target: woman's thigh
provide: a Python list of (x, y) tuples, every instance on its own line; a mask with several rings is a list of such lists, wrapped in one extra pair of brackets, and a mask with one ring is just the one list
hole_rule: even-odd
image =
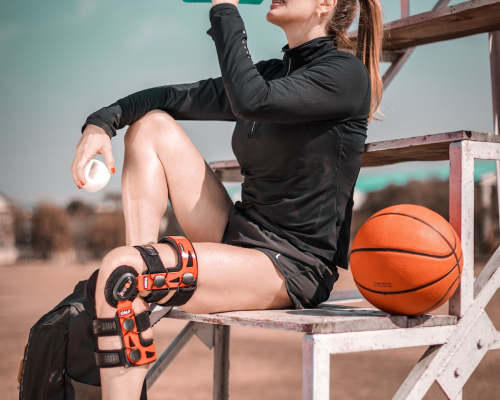
[(188, 303), (180, 308), (186, 311), (198, 313), (205, 312), (220, 312), (234, 310), (273, 309), (290, 308), (292, 305), (286, 290), (284, 278), (267, 255), (258, 250), (213, 243), (198, 243), (194, 245), (199, 261), (199, 279), (198, 288)]
[(200, 242), (209, 241), (220, 242), (233, 204), (222, 183), (205, 161), (185, 132), (173, 118), (163, 111), (156, 110), (147, 114), (131, 126), (127, 132), (125, 141), (130, 161), (136, 169), (140, 163), (146, 163), (150, 169), (154, 163), (158, 162), (164, 172), (164, 176), (168, 189), (168, 196), (181, 226), (191, 240)]
[[(288, 308), (292, 307), (285, 285), (283, 277), (268, 256), (258, 250), (216, 243), (193, 243), (198, 261), (198, 278), (197, 289), (189, 301), (180, 308), (187, 312), (198, 313), (211, 313), (238, 310), (275, 309)], [(166, 244), (154, 244), (167, 268), (176, 262), (175, 254), (170, 246)]]

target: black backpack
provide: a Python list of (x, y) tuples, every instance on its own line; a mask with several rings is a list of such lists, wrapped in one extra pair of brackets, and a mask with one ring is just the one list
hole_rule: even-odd
[[(97, 347), (97, 341), (92, 332), (92, 320), (95, 316), (95, 300), (94, 296), (98, 270), (96, 270), (88, 280), (79, 282), (72, 293), (45, 315), (31, 328), (21, 368), (19, 400), (101, 400), (101, 392), (99, 368), (96, 366), (94, 352)], [(146, 387), (144, 383), (140, 400), (147, 400)]]

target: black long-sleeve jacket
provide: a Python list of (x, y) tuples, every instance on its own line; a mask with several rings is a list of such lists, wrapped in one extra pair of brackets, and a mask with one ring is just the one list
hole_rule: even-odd
[(220, 4), (210, 10), (211, 29), (207, 32), (214, 40), (223, 77), (182, 85), (169, 85), (148, 89), (128, 96), (90, 115), (85, 124), (94, 124), (104, 129), (111, 137), (116, 135), (116, 130), (133, 123), (152, 110), (160, 108), (178, 120), (215, 120), (236, 121), (232, 142), (233, 150), (241, 166), (244, 182), (242, 186), (242, 202), (236, 204), (268, 229), (286, 238), (299, 249), (312, 253), (328, 264), (347, 268), (347, 259), (353, 188), (359, 172), (366, 135), (371, 96), (369, 75), (363, 63), (351, 54), (337, 50), (335, 37), (320, 37), (291, 49), (285, 45), (283, 60), (273, 59), (254, 64), (248, 51), (246, 30), (237, 8), (230, 4)]

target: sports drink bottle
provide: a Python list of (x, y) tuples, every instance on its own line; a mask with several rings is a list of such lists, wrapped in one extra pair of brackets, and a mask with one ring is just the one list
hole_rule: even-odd
[[(253, 4), (255, 5), (260, 4), (264, 1), (262, 0), (240, 0), (239, 3), (240, 4)], [(211, 0), (183, 0), (184, 2), (191, 3), (210, 3), (213, 1)]]

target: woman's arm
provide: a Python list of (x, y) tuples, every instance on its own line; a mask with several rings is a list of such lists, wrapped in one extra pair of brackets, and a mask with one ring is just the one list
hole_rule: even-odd
[(370, 90), (369, 76), (363, 64), (357, 59), (346, 53), (340, 51), (334, 55), (325, 57), (312, 65), (303, 72), (279, 79), (266, 81), (252, 62), (248, 51), (246, 30), (237, 8), (231, 4), (220, 4), (211, 8), (210, 17), (212, 27), (208, 32), (215, 42), (226, 92), (234, 114), (240, 118), (261, 122), (288, 123), (300, 123), (344, 119), (356, 113), (369, 94)]
[(187, 84), (162, 86), (144, 90), (125, 97), (110, 105), (95, 112), (88, 117), (85, 124), (82, 128), (82, 133), (89, 124), (98, 126), (108, 133), (110, 137), (116, 136), (116, 130), (132, 124), (138, 120), (150, 111), (157, 109), (165, 111), (178, 120), (221, 120), (232, 121), (236, 119), (231, 109), (221, 78), (203, 80), (195, 83)]

